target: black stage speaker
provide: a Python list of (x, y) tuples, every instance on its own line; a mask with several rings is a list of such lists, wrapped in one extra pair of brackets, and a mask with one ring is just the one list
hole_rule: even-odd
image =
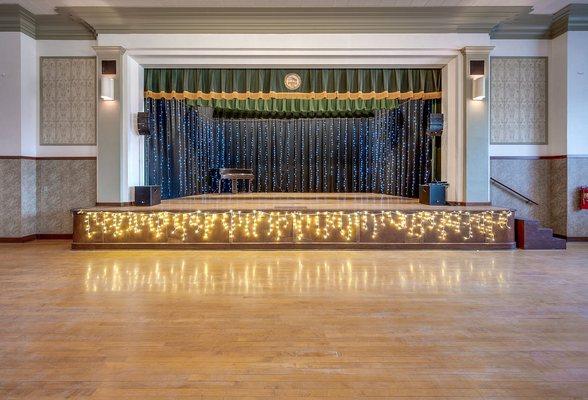
[(419, 203), (429, 205), (446, 205), (446, 192), (447, 182), (432, 182), (428, 184), (423, 184), (419, 185)]
[(443, 114), (439, 113), (431, 113), (428, 119), (427, 130), (427, 134), (434, 136), (441, 136), (443, 131), (443, 127), (444, 123)]
[(146, 112), (138, 112), (137, 117), (137, 131), (139, 135), (149, 135), (150, 133), (149, 125), (148, 120), (148, 113)]
[(135, 200), (134, 204), (137, 206), (151, 206), (156, 205), (161, 203), (161, 187), (156, 185), (149, 186), (135, 186)]

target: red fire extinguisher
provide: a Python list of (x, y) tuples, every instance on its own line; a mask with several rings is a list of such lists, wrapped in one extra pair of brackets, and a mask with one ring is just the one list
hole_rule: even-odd
[(588, 187), (581, 187), (580, 190), (580, 208), (583, 209), (588, 209)]

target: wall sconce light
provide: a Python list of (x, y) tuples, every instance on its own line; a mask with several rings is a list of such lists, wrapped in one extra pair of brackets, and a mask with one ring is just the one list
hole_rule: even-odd
[(484, 60), (470, 60), (469, 67), (469, 75), (472, 80), (472, 99), (478, 101), (485, 100), (485, 88), (486, 84), (485, 73), (485, 64)]
[(114, 78), (109, 76), (102, 76), (101, 79), (101, 99), (104, 101), (113, 101), (115, 100), (114, 95)]
[(116, 76), (116, 60), (102, 60), (101, 64), (102, 68), (101, 75), (101, 94), (100, 96), (103, 101), (115, 101), (115, 90), (114, 80)]
[(477, 101), (481, 101), (485, 99), (485, 83), (486, 81), (484, 76), (476, 78), (475, 78), (472, 83), (473, 87), (472, 88), (472, 99)]

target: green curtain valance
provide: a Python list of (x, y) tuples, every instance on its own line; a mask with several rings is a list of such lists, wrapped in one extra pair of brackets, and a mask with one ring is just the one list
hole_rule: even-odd
[[(156, 99), (174, 99), (187, 100), (189, 104), (223, 109), (268, 112), (282, 112), (295, 114), (306, 113), (347, 112), (391, 108), (396, 107), (401, 100), (420, 99), (437, 99), (441, 97), (441, 71), (437, 69), (145, 69), (145, 97)], [(300, 87), (290, 91), (286, 86), (284, 80), (287, 74), (297, 74), (300, 78)]]

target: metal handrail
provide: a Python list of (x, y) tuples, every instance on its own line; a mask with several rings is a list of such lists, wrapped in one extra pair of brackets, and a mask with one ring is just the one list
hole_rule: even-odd
[(494, 178), (490, 177), (491, 182), (503, 187), (509, 191), (515, 194), (524, 199), (526, 203), (531, 203), (535, 205), (539, 205), (539, 204), (526, 196), (517, 191), (503, 183)]

